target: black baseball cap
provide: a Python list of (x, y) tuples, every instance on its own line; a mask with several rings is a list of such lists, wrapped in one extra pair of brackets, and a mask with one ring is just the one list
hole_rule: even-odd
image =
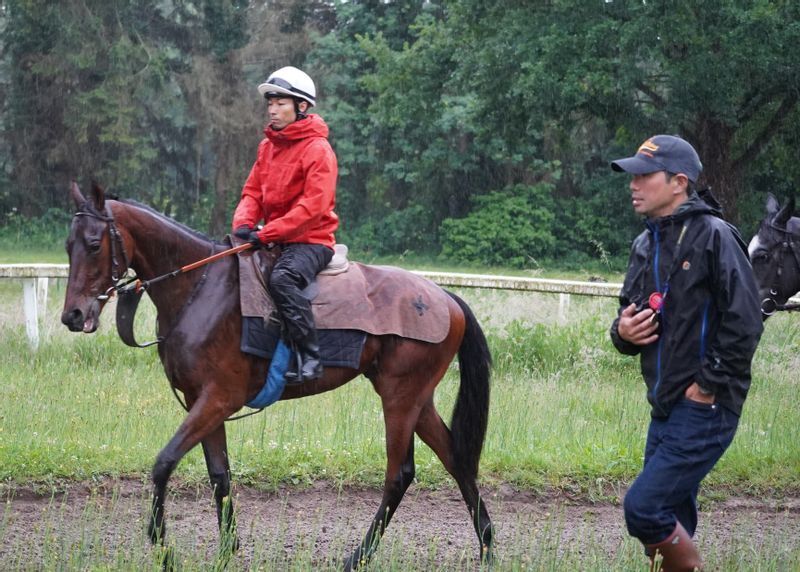
[(688, 142), (678, 136), (668, 135), (657, 135), (650, 138), (641, 145), (634, 156), (613, 161), (611, 165), (613, 170), (638, 175), (647, 174), (659, 171), (667, 171), (671, 173), (684, 173), (690, 181), (696, 182), (702, 170), (702, 164), (696, 151)]

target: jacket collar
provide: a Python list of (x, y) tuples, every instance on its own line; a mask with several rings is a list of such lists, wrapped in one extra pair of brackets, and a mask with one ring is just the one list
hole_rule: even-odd
[(699, 192), (692, 192), (688, 199), (679, 205), (673, 213), (667, 216), (651, 219), (647, 219), (645, 223), (648, 229), (652, 230), (672, 225), (676, 223), (681, 224), (688, 218), (702, 214), (710, 214), (719, 218), (723, 217), (718, 203), (708, 189)]
[(329, 131), (328, 126), (320, 116), (316, 114), (309, 114), (307, 118), (291, 123), (281, 130), (277, 131), (268, 126), (264, 131), (265, 136), (271, 141), (279, 144), (314, 137), (318, 137), (327, 138)]

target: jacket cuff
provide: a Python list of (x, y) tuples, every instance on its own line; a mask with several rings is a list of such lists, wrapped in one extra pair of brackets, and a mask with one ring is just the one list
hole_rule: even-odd
[(640, 347), (621, 338), (618, 332), (618, 318), (613, 323), (609, 331), (612, 342), (616, 349), (621, 353), (627, 355), (637, 355), (640, 351)]
[(699, 375), (694, 381), (698, 387), (701, 394), (706, 395), (713, 395), (715, 392), (713, 386), (702, 379)]

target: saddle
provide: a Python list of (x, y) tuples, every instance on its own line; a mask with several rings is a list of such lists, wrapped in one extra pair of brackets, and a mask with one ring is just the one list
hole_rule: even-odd
[[(375, 335), (394, 335), (437, 344), (446, 337), (449, 330), (448, 294), (436, 284), (422, 277), (394, 267), (366, 265), (346, 260), (346, 247), (339, 245), (329, 267), (319, 274), (315, 283), (305, 290), (310, 300), (317, 330), (355, 330)], [(261, 317), (267, 323), (276, 309), (263, 283), (261, 253), (239, 253), (240, 298), (243, 318)]]

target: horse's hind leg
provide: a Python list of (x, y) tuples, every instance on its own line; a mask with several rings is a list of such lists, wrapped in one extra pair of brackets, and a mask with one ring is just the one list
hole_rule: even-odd
[(477, 484), (477, 475), (459, 468), (454, 461), (452, 453), (452, 434), (438, 413), (432, 399), (422, 409), (415, 429), (420, 438), (432, 449), (448, 471), (456, 481), (469, 510), (480, 543), (481, 555), (481, 560), (488, 563), (492, 561), (493, 527), (488, 511), (480, 495)]
[(210, 481), (214, 496), (221, 539), (221, 552), (228, 550), (234, 550), (238, 549), (233, 502), (230, 495), (231, 489), (231, 481), (227, 447), (225, 427), (224, 422), (202, 441), (202, 445)]
[[(397, 470), (387, 470), (382, 500), (381, 504), (360, 546), (356, 548), (345, 563), (345, 570), (349, 572), (367, 563), (374, 553), (383, 534), (405, 493), (415, 476), (413, 431), (402, 431), (408, 445), (405, 454), (405, 459), (398, 465), (397, 459), (401, 458), (402, 450), (398, 450), (401, 437), (398, 436), (394, 448), (391, 443), (392, 439), (391, 432), (387, 430), (387, 448), (389, 452), (389, 458), (388, 467), (396, 466)], [(387, 428), (391, 426), (387, 417)]]

